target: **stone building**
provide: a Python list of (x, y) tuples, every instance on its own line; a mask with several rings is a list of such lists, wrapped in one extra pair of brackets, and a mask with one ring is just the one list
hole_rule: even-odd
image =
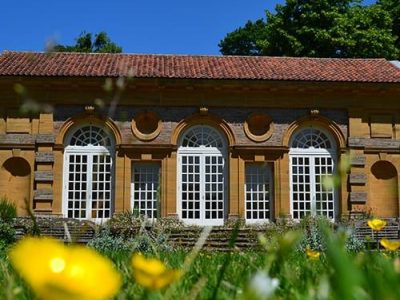
[[(382, 217), (399, 217), (400, 129), (400, 69), (392, 62), (381, 59), (333, 59), (301, 58), (102, 54), (5, 52), (0, 57), (0, 194), (15, 202), (21, 215), (25, 214), (27, 204), (34, 213), (100, 221), (111, 217), (113, 213), (133, 209), (152, 218), (174, 216), (189, 224), (220, 225), (230, 218), (243, 218), (248, 223), (272, 221), (280, 217), (299, 219), (306, 215), (323, 215), (332, 219), (353, 214), (368, 213)], [(322, 184), (333, 179), (335, 185)], [(348, 169), (339, 167), (348, 164)]]

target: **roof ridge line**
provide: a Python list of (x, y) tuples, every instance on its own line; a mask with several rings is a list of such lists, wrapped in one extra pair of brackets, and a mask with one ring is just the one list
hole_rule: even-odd
[(45, 51), (34, 51), (24, 50), (20, 51), (10, 50), (3, 50), (1, 55), (6, 54), (37, 54), (42, 55), (46, 54), (53, 55), (88, 55), (105, 56), (109, 55), (114, 56), (142, 56), (165, 57), (188, 57), (203, 58), (201, 57), (210, 58), (222, 59), (229, 58), (234, 58), (257, 59), (273, 59), (288, 60), (286, 59), (295, 60), (321, 60), (344, 61), (389, 61), (384, 58), (349, 58), (327, 57), (308, 57), (304, 56), (300, 57), (290, 56), (272, 56), (232, 55), (225, 55), (203, 54), (173, 54), (151, 53), (106, 53), (84, 52), (67, 52)]

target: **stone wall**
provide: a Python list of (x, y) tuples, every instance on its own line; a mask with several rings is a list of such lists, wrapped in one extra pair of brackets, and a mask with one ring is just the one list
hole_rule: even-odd
[[(309, 110), (303, 109), (295, 109), (235, 108), (209, 108), (208, 112), (209, 114), (222, 119), (228, 124), (234, 135), (237, 145), (278, 146), (282, 146), (284, 136), (290, 124), (301, 118), (309, 115)], [(178, 123), (187, 118), (199, 112), (199, 107), (119, 107), (115, 112), (112, 118), (118, 126), (122, 136), (122, 144), (170, 144), (173, 132)], [(154, 140), (148, 141), (142, 141), (132, 134), (131, 123), (132, 119), (139, 113), (144, 111), (155, 112), (160, 118), (162, 122), (162, 128), (160, 133)], [(261, 112), (271, 117), (274, 127), (271, 138), (263, 142), (255, 142), (248, 138), (244, 132), (243, 125), (250, 114), (256, 112)], [(84, 111), (82, 107), (57, 107), (54, 113), (54, 124), (55, 134), (59, 134), (58, 133), (65, 120)], [(343, 136), (347, 137), (348, 129), (348, 117), (346, 111), (340, 110), (321, 110), (319, 114), (336, 123), (342, 132)], [(103, 112), (107, 113), (107, 109)]]

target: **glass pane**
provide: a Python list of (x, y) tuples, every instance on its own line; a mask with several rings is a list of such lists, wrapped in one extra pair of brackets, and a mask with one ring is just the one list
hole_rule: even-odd
[(132, 172), (132, 200), (133, 207), (138, 209), (138, 213), (142, 215), (146, 216), (151, 219), (156, 219), (158, 216), (158, 212), (160, 193), (160, 165), (157, 163), (133, 163)]
[(271, 199), (272, 191), (272, 174), (270, 166), (266, 164), (247, 164), (245, 170), (245, 188), (246, 216), (248, 220), (265, 220), (270, 218), (269, 203), (273, 200)]

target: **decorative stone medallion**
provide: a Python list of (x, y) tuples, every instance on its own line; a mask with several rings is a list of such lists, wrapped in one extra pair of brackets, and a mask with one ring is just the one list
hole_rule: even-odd
[(262, 142), (268, 140), (271, 136), (273, 132), (273, 125), (272, 118), (267, 115), (263, 113), (256, 112), (251, 114), (247, 119), (243, 125), (245, 133), (248, 138), (256, 142)]
[(137, 114), (132, 121), (132, 130), (134, 135), (139, 139), (145, 141), (149, 141), (155, 139), (159, 135), (162, 126), (162, 122), (160, 118), (156, 113), (144, 111)]

